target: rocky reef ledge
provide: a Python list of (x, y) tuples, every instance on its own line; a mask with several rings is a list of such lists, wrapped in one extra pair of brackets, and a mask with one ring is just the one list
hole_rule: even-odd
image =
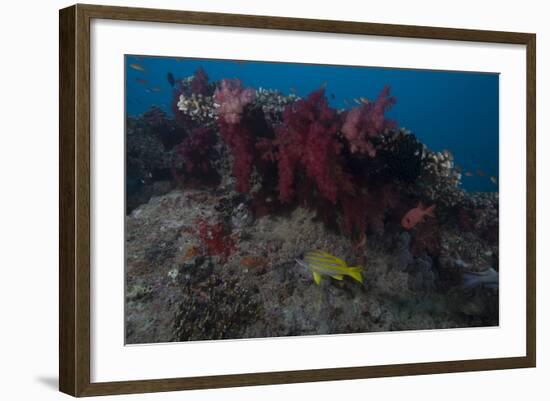
[[(399, 330), (438, 329), (498, 325), (498, 289), (479, 286), (464, 287), (463, 277), (466, 271), (474, 272), (494, 264), (496, 248), (481, 244), (477, 235), (465, 235), (458, 229), (442, 228), (441, 254), (436, 260), (425, 253), (415, 257), (410, 251), (413, 235), (396, 225), (387, 227), (383, 236), (368, 241), (360, 253), (352, 249), (349, 239), (328, 228), (309, 209), (297, 208), (285, 215), (267, 215), (253, 220), (247, 205), (238, 196), (225, 198), (206, 190), (173, 190), (136, 208), (126, 219), (127, 234), (126, 335), (128, 343), (148, 343), (193, 340), (368, 332)], [(322, 249), (363, 266), (364, 286), (352, 280), (323, 280), (320, 288), (314, 284), (310, 274), (294, 262), (296, 257), (311, 249)], [(201, 222), (228, 219), (233, 229), (223, 233), (215, 227), (201, 227)], [(204, 249), (210, 249), (210, 255), (204, 255)]]

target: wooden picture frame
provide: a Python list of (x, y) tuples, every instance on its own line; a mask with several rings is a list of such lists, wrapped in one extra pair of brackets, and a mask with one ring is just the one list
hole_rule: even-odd
[[(59, 168), (60, 190), (59, 213), (60, 217), (59, 364), (59, 391), (75, 396), (87, 396), (259, 385), (444, 373), (534, 367), (536, 362), (535, 265), (536, 230), (535, 225), (535, 123), (536, 119), (535, 94), (536, 34), (337, 21), (148, 9), (85, 5), (75, 5), (61, 10), (59, 19), (60, 35), (60, 116), (60, 164)], [(92, 383), (90, 379), (91, 354), (90, 309), (90, 121), (90, 20), (102, 19), (216, 26), (350, 34), (511, 44), (526, 45), (527, 105), (526, 131), (527, 135), (527, 222), (526, 333), (526, 356), (513, 357), (358, 367), (336, 368), (211, 376)]]

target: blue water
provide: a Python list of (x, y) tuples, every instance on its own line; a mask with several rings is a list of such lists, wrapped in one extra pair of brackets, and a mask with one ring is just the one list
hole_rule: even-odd
[[(470, 191), (496, 191), (497, 187), (488, 177), (498, 177), (499, 153), (499, 74), (404, 69), (255, 62), (242, 62), (220, 60), (135, 56), (126, 56), (126, 69), (127, 111), (129, 115), (138, 115), (156, 104), (171, 114), (172, 89), (167, 80), (168, 71), (177, 79), (192, 75), (199, 66), (207, 72), (211, 81), (226, 78), (238, 78), (247, 86), (276, 89), (286, 94), (293, 93), (302, 97), (326, 84), (326, 93), (331, 105), (338, 108), (348, 108), (355, 105), (353, 98), (365, 97), (373, 100), (386, 84), (391, 87), (391, 94), (397, 98), (397, 103), (387, 115), (401, 126), (409, 129), (424, 143), (433, 150), (447, 149), (453, 153), (456, 163), (466, 172), (472, 172), (471, 178), (463, 174), (462, 187)], [(130, 64), (139, 64), (145, 71), (130, 68)], [(484, 171), (484, 176), (477, 175), (476, 170)]]

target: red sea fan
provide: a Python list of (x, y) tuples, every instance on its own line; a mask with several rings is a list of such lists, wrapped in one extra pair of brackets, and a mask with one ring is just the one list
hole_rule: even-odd
[(350, 151), (354, 153), (366, 154), (371, 157), (376, 156), (376, 148), (371, 139), (381, 134), (384, 130), (395, 126), (395, 122), (385, 119), (385, 112), (391, 108), (395, 103), (396, 99), (389, 95), (391, 89), (386, 85), (374, 103), (363, 104), (352, 109), (346, 114), (342, 128), (342, 132), (349, 143)]

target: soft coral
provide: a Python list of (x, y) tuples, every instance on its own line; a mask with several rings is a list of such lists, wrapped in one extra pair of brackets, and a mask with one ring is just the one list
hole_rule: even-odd
[(390, 89), (387, 85), (381, 92), (374, 103), (368, 103), (355, 107), (346, 113), (342, 128), (342, 132), (349, 143), (351, 153), (355, 153), (366, 154), (371, 157), (376, 157), (376, 148), (373, 139), (379, 135), (386, 129), (395, 127), (395, 122), (385, 119), (385, 112), (389, 110), (396, 102), (395, 98), (390, 95)]
[(218, 108), (217, 111), (219, 116), (228, 124), (238, 124), (240, 121), (246, 106), (255, 100), (255, 91), (251, 88), (244, 89), (242, 86), (241, 81), (237, 79), (223, 79), (214, 94), (214, 102)]
[(231, 150), (233, 155), (233, 174), (237, 180), (237, 190), (241, 192), (248, 192), (249, 188), (249, 178), (252, 171), (255, 149), (255, 137), (254, 133), (246, 121), (242, 121), (245, 107), (255, 99), (255, 91), (251, 88), (244, 89), (239, 80), (229, 80), (225, 79), (220, 84), (214, 95), (214, 100), (218, 108), (218, 124), (220, 129), (221, 137)]
[(277, 149), (275, 157), (278, 162), (279, 180), (278, 186), (279, 192), (279, 197), (282, 202), (290, 202), (294, 193), (295, 186), (303, 184), (294, 182), (298, 176), (314, 182), (318, 191), (325, 198), (336, 204), (340, 190), (351, 190), (350, 177), (345, 173), (340, 159), (342, 148), (337, 136), (341, 123), (340, 119), (335, 110), (330, 108), (324, 94), (325, 90), (321, 89), (309, 95), (307, 99), (300, 100), (291, 105), (287, 106), (283, 114), (283, 124), (276, 129), (276, 137), (273, 143)]
[(211, 165), (209, 157), (215, 144), (216, 138), (213, 132), (206, 128), (202, 127), (193, 129), (189, 135), (185, 139), (177, 148), (178, 153), (182, 156), (188, 173), (197, 172), (198, 168), (203, 173), (208, 173), (211, 169)]

